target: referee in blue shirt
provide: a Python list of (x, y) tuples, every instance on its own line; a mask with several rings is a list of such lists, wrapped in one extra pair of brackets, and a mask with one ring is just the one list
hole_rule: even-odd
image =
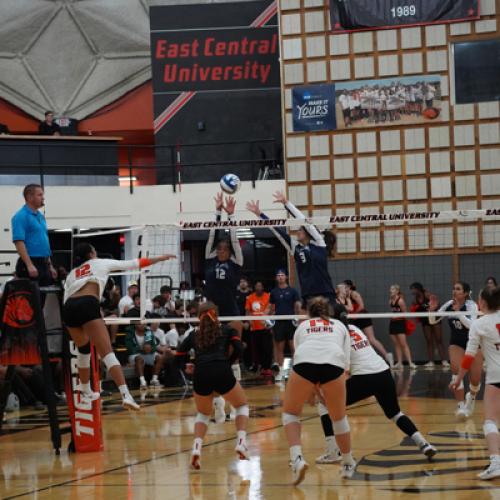
[(42, 186), (35, 184), (28, 184), (22, 192), (26, 203), (13, 217), (11, 221), (12, 229), (12, 238), (19, 256), (16, 266), (16, 276), (20, 278), (29, 278), (38, 282), (39, 286), (47, 286), (53, 284), (57, 274), (50, 260), (51, 253), (45, 216), (38, 210), (44, 206), (44, 192)]

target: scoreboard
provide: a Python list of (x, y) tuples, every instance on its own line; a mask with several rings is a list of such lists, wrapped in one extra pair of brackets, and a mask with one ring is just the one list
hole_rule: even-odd
[(330, 0), (330, 14), (332, 31), (339, 32), (345, 31), (368, 30), (423, 24), (464, 21), (479, 18), (479, 0)]

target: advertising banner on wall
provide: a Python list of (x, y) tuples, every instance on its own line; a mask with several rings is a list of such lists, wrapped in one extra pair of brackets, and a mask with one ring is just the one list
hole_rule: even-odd
[(479, 18), (479, 0), (343, 0), (330, 0), (330, 16), (332, 30), (337, 32), (346, 31), (377, 29), (388, 27), (398, 27), (411, 25), (450, 22), (455, 22)]
[(341, 82), (335, 84), (336, 114), (337, 129), (354, 128), (365, 128), (374, 126), (416, 124), (441, 120), (441, 80), (439, 75), (418, 75), (409, 77), (397, 77), (388, 79)]
[(336, 128), (335, 97), (335, 85), (330, 84), (298, 87), (293, 88), (292, 92), (293, 114), (293, 131), (308, 131), (333, 130)]

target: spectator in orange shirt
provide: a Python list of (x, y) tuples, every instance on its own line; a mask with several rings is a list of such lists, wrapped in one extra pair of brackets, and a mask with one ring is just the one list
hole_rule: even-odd
[[(258, 320), (251, 322), (251, 342), (253, 366), (255, 372), (260, 363), (261, 369), (261, 375), (265, 377), (272, 377), (271, 365), (273, 354), (273, 345), (271, 332), (266, 321)], [(257, 280), (254, 287), (255, 292), (248, 296), (246, 300), (246, 311), (248, 315), (257, 316), (261, 316), (269, 314), (270, 310), (270, 294), (265, 291), (263, 283)]]

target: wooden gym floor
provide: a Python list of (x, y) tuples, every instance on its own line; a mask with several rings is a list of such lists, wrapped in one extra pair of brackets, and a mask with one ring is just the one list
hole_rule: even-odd
[(233, 422), (210, 426), (203, 453), (201, 473), (190, 473), (189, 464), (194, 414), (193, 399), (182, 399), (178, 391), (164, 391), (156, 398), (148, 394), (147, 405), (138, 415), (118, 410), (118, 400), (112, 399), (104, 402), (104, 453), (68, 454), (64, 448), (58, 458), (51, 448), (43, 415), (27, 412), (18, 420), (9, 413), (5, 436), (0, 436), (0, 498), (73, 499), (255, 499), (395, 499), (416, 498), (424, 494), (426, 499), (500, 499), (500, 480), (493, 482), (478, 481), (474, 476), (487, 465), (485, 445), (482, 434), (482, 403), (478, 402), (474, 417), (464, 423), (456, 423), (453, 414), (455, 407), (446, 390), (451, 374), (439, 369), (428, 371), (420, 369), (412, 375), (407, 371), (396, 376), (403, 411), (412, 417), (419, 428), (440, 451), (431, 464), (403, 436), (396, 426), (385, 418), (377, 404), (368, 399), (349, 409), (354, 455), (360, 462), (354, 478), (343, 482), (338, 475), (338, 465), (314, 465), (314, 459), (323, 452), (323, 438), (319, 419), (314, 408), (306, 407), (303, 416), (303, 449), (310, 468), (304, 482), (297, 488), (290, 486), (291, 474), (288, 465), (288, 451), (281, 423), (280, 402), (283, 396), (283, 387), (279, 385), (252, 385), (247, 388), (251, 409), (249, 441), (252, 458), (249, 462), (238, 462), (233, 454), (235, 432)]

